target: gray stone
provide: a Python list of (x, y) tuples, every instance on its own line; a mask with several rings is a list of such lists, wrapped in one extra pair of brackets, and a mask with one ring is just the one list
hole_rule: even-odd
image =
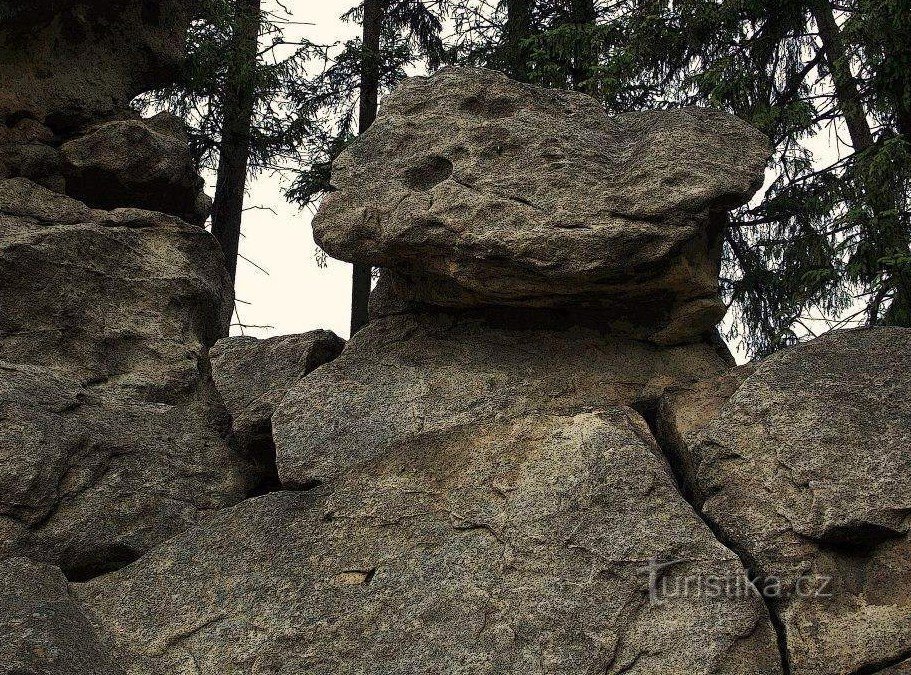
[(37, 564), (22, 558), (0, 561), (0, 675), (123, 675), (123, 671), (97, 641), (90, 623), (68, 593), (66, 580), (59, 571), (49, 566)]
[(666, 349), (604, 333), (599, 327), (575, 324), (571, 315), (551, 311), (509, 310), (500, 313), (395, 315), (376, 320), (352, 338), (341, 356), (292, 387), (272, 418), (280, 478), (285, 486), (297, 487), (331, 479), (349, 467), (386, 453), (392, 446), (478, 421), (538, 413), (571, 414), (620, 403), (648, 407), (669, 385), (709, 378), (727, 370), (729, 361), (715, 346), (701, 343)]
[[(911, 454), (911, 330), (894, 327), (829, 333), (812, 342), (780, 352), (755, 366), (755, 373), (743, 372), (719, 382), (714, 396), (709, 384), (693, 394), (677, 391), (663, 402), (662, 426), (675, 431), (667, 435), (697, 502), (725, 538), (751, 562), (758, 576), (780, 578), (784, 592), (776, 605), (786, 637), (793, 675), (820, 675), (871, 672), (908, 657), (911, 629)], [(808, 596), (800, 590), (824, 590), (831, 595)]]
[(717, 542), (677, 492), (663, 459), (657, 454), (643, 421), (631, 411), (618, 408), (562, 418), (545, 414), (464, 425), (397, 445), (385, 455), (356, 467), (329, 487), (309, 493), (273, 493), (220, 512), (209, 523), (176, 537), (127, 568), (75, 588), (96, 625), (111, 638), (131, 674), (352, 673), (532, 673), (769, 674), (781, 672), (775, 637), (761, 601), (754, 597), (670, 598), (650, 604), (646, 568), (650, 559), (680, 561), (663, 572), (670, 580), (689, 575), (743, 576), (739, 559)]
[(198, 197), (203, 187), (203, 180), (198, 174), (184, 134), (173, 136), (161, 131), (176, 132), (161, 116), (151, 124), (138, 120), (128, 120), (105, 123), (92, 128), (88, 133), (68, 141), (61, 146), (60, 152), (67, 194), (92, 207), (103, 209), (128, 207), (153, 210), (175, 215), (200, 226), (208, 215), (207, 210), (200, 212)]
[(334, 162), (332, 180), (337, 190), (324, 199), (313, 224), (316, 242), (335, 258), (389, 268), (405, 279), (400, 290), (417, 300), (444, 306), (507, 305), (527, 307), (586, 306), (600, 308), (619, 325), (625, 321), (631, 334), (668, 344), (694, 339), (713, 327), (725, 312), (718, 293), (721, 232), (729, 209), (746, 202), (761, 184), (770, 146), (764, 136), (738, 119), (720, 111), (693, 108), (609, 116), (594, 99), (578, 93), (543, 89), (518, 83), (492, 71), (446, 67), (430, 78), (411, 78), (385, 99), (378, 121)]
[(346, 343), (330, 331), (318, 330), (303, 334), (284, 336), (261, 340), (251, 337), (233, 337), (219, 340), (209, 353), (213, 379), (232, 417), (232, 429), (236, 443), (246, 457), (250, 457), (257, 465), (266, 482), (274, 486), (278, 484), (275, 462), (275, 448), (272, 436), (272, 415), (290, 387), (317, 368), (337, 357)]
[(227, 329), (232, 309), (231, 287), (216, 240), (202, 229), (163, 214), (132, 209), (98, 211), (23, 179), (0, 181), (0, 343), (0, 351), (5, 361), (50, 367), (82, 383), (105, 389), (129, 390), (135, 399), (171, 404), (191, 397), (208, 368), (206, 351)]
[(207, 232), (160, 213), (127, 209), (100, 212), (21, 178), (0, 182), (0, 349), (4, 362), (0, 379), (0, 557), (23, 554), (61, 566), (72, 578), (84, 578), (121, 566), (220, 507), (234, 505), (257, 487), (249, 465), (228, 443), (230, 419), (210, 377), (207, 349), (226, 328), (231, 312), (230, 287), (217, 243)]
[(0, 122), (28, 117), (41, 121), (58, 130), (72, 130), (85, 124), (121, 116), (133, 98), (142, 93), (171, 82), (185, 55), (186, 34), (197, 3), (193, 0), (33, 0), (26, 2), (4, 0), (0, 5), (0, 50), (5, 55), (0, 61)]

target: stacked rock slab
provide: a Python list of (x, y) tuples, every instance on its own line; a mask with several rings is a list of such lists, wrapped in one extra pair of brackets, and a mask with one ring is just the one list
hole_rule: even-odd
[(778, 353), (758, 365), (694, 387), (668, 392), (661, 404), (661, 427), (701, 510), (723, 536), (749, 562), (758, 577), (780, 582), (781, 591), (773, 604), (782, 624), (792, 675), (892, 672), (884, 669), (911, 656), (911, 364), (911, 329), (880, 328), (830, 333), (810, 343)]
[[(388, 100), (373, 132), (359, 140), (335, 166), (336, 193), (324, 206), (315, 229), (330, 252), (358, 251), (349, 258), (387, 266), (373, 324), (350, 339), (341, 356), (292, 385), (271, 418), (282, 491), (249, 500), (174, 538), (122, 570), (73, 589), (132, 673), (310, 672), (315, 673), (535, 673), (768, 674), (784, 672), (767, 606), (754, 593), (650, 597), (657, 568), (672, 589), (692, 577), (747, 581), (742, 561), (719, 541), (682, 496), (644, 418), (668, 388), (722, 375), (731, 366), (729, 353), (712, 338), (709, 316), (692, 308), (717, 293), (715, 243), (725, 207), (747, 198), (762, 173), (766, 142), (739, 121), (704, 110), (640, 120), (594, 142), (572, 140), (605, 117), (589, 99), (523, 86), (487, 71), (447, 70), (432, 78), (408, 83)], [(655, 244), (641, 270), (610, 271), (594, 262), (620, 243), (633, 220), (582, 199), (588, 177), (571, 169), (533, 187), (548, 210), (564, 197), (560, 220), (482, 194), (477, 205), (436, 220), (426, 215), (461, 187), (433, 157), (444, 156), (463, 179), (458, 158), (487, 157), (491, 171), (516, 170), (556, 133), (559, 152), (625, 182), (631, 142), (645, 153), (654, 139), (672, 138), (688, 125), (712, 137), (712, 165), (667, 180), (687, 198), (658, 197), (673, 205), (642, 220), (640, 232)], [(461, 154), (435, 155), (439, 137), (459, 139)], [(507, 167), (494, 163), (498, 136), (515, 155)], [(655, 292), (632, 293), (639, 272)], [(585, 227), (559, 227), (574, 211)], [(644, 322), (631, 310), (640, 298)], [(388, 207), (399, 216), (373, 218)], [(631, 302), (618, 302), (625, 283)]]
[(189, 2), (66, 1), (3, 4), (0, 112), (0, 375), (0, 558), (22, 555), (59, 566), (72, 580), (89, 578), (127, 564), (158, 543), (243, 498), (254, 488), (249, 463), (230, 446), (230, 419), (211, 379), (207, 350), (227, 329), (233, 302), (218, 243), (201, 228), (181, 220), (182, 215), (201, 223), (205, 206), (181, 124), (165, 114), (143, 121), (124, 111), (132, 96), (164, 82), (181, 56), (190, 19)]
[(214, 382), (232, 418), (232, 432), (238, 448), (256, 467), (260, 475), (259, 481), (262, 490), (276, 489), (281, 486), (277, 474), (272, 427), (272, 417), (278, 404), (282, 401), (289, 389), (314, 370), (337, 357), (344, 347), (344, 341), (330, 331), (318, 330), (303, 334), (283, 336), (262, 340), (250, 336), (230, 337), (219, 340), (209, 352)]
[(315, 239), (328, 253), (343, 260), (392, 269), (398, 296), (444, 307), (496, 306), (600, 309), (611, 331), (666, 344), (700, 340), (725, 314), (718, 292), (721, 238), (727, 210), (745, 203), (760, 186), (770, 150), (767, 138), (743, 122), (720, 111), (699, 108), (608, 116), (597, 101), (582, 94), (524, 86), (492, 71), (449, 68), (430, 78), (412, 78), (385, 100), (381, 118), (334, 162), (333, 187), (314, 221)]

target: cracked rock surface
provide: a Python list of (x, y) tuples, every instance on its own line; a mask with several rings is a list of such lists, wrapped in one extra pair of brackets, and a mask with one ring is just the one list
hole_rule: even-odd
[(506, 305), (528, 307), (589, 306), (607, 308), (618, 329), (626, 319), (629, 333), (668, 345), (697, 338), (725, 314), (718, 293), (720, 237), (728, 209), (746, 202), (761, 184), (770, 146), (764, 136), (737, 118), (718, 111), (694, 108), (608, 116), (595, 100), (582, 94), (524, 85), (488, 70), (447, 68), (428, 78), (410, 78), (385, 99), (378, 121), (333, 163), (332, 181), (337, 191), (327, 196), (313, 222), (316, 242), (334, 257), (392, 269), (408, 281), (401, 287), (418, 300), (444, 306)]
[(762, 603), (756, 597), (676, 599), (650, 605), (645, 567), (650, 559), (679, 561), (662, 572), (671, 580), (686, 574), (743, 575), (739, 559), (718, 543), (680, 495), (641, 418), (630, 409), (616, 408), (571, 416), (531, 415), (455, 427), (389, 448), (386, 453), (359, 464), (332, 483), (307, 493), (273, 493), (220, 512), (206, 524), (179, 535), (127, 568), (74, 588), (98, 628), (108, 636), (131, 673), (377, 673), (453, 672), (478, 673), (738, 673), (754, 675), (780, 673), (775, 637)]
[(237, 503), (252, 489), (249, 464), (228, 444), (229, 417), (210, 379), (207, 348), (221, 331), (230, 314), (230, 290), (217, 245), (205, 231), (160, 213), (124, 209), (100, 212), (22, 178), (0, 181), (0, 355), (0, 544), (0, 556), (25, 555), (59, 565), (72, 578), (86, 578), (126, 564), (160, 542), (219, 508)]
[(911, 330), (898, 327), (832, 332), (811, 342), (781, 352), (758, 364), (751, 375), (748, 370), (723, 379), (701, 387), (668, 395), (662, 406), (663, 426), (677, 429), (674, 451), (703, 512), (752, 563), (760, 576), (781, 579), (783, 596), (775, 603), (784, 631), (793, 675), (873, 673), (910, 657), (911, 648), (911, 453)]
[(312, 371), (336, 358), (342, 352), (345, 342), (330, 331), (318, 330), (302, 334), (283, 336), (262, 340), (251, 337), (232, 337), (219, 340), (209, 353), (214, 382), (232, 418), (232, 431), (238, 447), (245, 456), (253, 460), (262, 476), (274, 487), (278, 485), (275, 463), (275, 450), (272, 427), (272, 417), (276, 408), (291, 388)]

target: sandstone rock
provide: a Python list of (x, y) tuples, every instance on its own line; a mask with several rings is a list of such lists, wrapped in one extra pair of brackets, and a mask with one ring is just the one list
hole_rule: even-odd
[(308, 493), (274, 493), (221, 512), (206, 525), (176, 537), (128, 568), (76, 588), (97, 627), (110, 635), (131, 673), (369, 673), (539, 673), (762, 674), (781, 673), (774, 635), (761, 602), (754, 598), (672, 598), (650, 605), (645, 565), (649, 559), (682, 560), (664, 573), (672, 579), (688, 574), (743, 575), (738, 559), (717, 542), (676, 491), (665, 463), (655, 452), (643, 421), (630, 411), (612, 410), (566, 417), (544, 415), (470, 424), (402, 443), (341, 477), (331, 488)]
[(275, 448), (272, 436), (272, 416), (276, 407), (285, 396), (289, 388), (315, 369), (337, 357), (344, 346), (344, 341), (330, 331), (318, 330), (299, 335), (291, 335), (262, 340), (251, 337), (233, 337), (220, 340), (210, 351), (213, 379), (232, 417), (232, 431), (240, 449), (255, 461), (267, 483), (274, 487), (278, 485), (275, 463)]
[[(911, 329), (882, 328), (830, 333), (810, 343), (778, 353), (758, 365), (725, 403), (732, 382), (722, 383), (717, 397), (703, 391), (690, 396), (679, 391), (663, 403), (663, 426), (677, 429), (675, 453), (705, 514), (754, 567), (759, 576), (780, 578), (784, 590), (776, 608), (784, 627), (793, 675), (817, 675), (874, 672), (907, 657), (911, 635), (911, 459)], [(830, 590), (832, 597), (809, 597), (800, 590)]]
[(92, 627), (68, 593), (66, 580), (57, 569), (18, 558), (0, 562), (0, 674), (9, 675), (122, 675), (122, 669), (116, 665), (95, 638)]
[(648, 407), (669, 385), (709, 378), (728, 369), (728, 360), (713, 346), (703, 343), (667, 349), (606, 334), (596, 326), (573, 325), (572, 318), (558, 312), (539, 313), (523, 310), (515, 312), (487, 313), (482, 317), (465, 314), (396, 315), (377, 320), (354, 336), (340, 357), (292, 387), (272, 419), (280, 475), (283, 485), (297, 487), (331, 479), (350, 466), (381, 455), (397, 444), (482, 420), (536, 413), (571, 414), (619, 403)]
[(159, 118), (151, 125), (137, 119), (105, 123), (92, 128), (88, 133), (63, 144), (60, 151), (66, 183), (67, 194), (93, 207), (105, 209), (129, 207), (153, 210), (176, 215), (193, 224), (203, 224), (209, 212), (199, 213), (198, 197), (203, 187), (203, 179), (199, 176), (184, 135), (176, 137), (159, 132), (168, 129), (168, 123)]
[(724, 313), (718, 294), (721, 231), (727, 210), (745, 202), (761, 184), (770, 146), (761, 134), (732, 116), (714, 110), (693, 108), (609, 117), (595, 100), (580, 94), (522, 85), (492, 71), (448, 68), (429, 78), (411, 78), (386, 99), (377, 123), (335, 161), (332, 181), (337, 190), (325, 199), (313, 225), (316, 240), (331, 256), (391, 269), (406, 280), (401, 289), (419, 300), (443, 306), (506, 305), (529, 307), (590, 306), (604, 308), (613, 321), (633, 321), (638, 333), (664, 343), (687, 341), (711, 329)]
[(135, 96), (171, 81), (185, 54), (186, 35), (196, 4), (194, 0), (35, 0), (28, 2), (4, 0), (0, 5), (0, 48), (5, 56), (0, 62), (0, 122), (30, 117), (57, 129), (75, 129), (82, 125), (118, 116)]
[(130, 391), (137, 400), (171, 403), (193, 397), (199, 378), (207, 373), (206, 349), (226, 332), (232, 308), (230, 285), (217, 242), (206, 231), (159, 213), (135, 210), (93, 211), (77, 201), (52, 193), (22, 178), (0, 182), (0, 346), (4, 361), (49, 366), (85, 384)]

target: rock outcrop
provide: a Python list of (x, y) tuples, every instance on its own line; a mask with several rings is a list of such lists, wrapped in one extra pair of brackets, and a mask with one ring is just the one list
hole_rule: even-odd
[(15, 123), (24, 117), (36, 120), (57, 129), (74, 130), (83, 125), (122, 116), (131, 100), (142, 93), (171, 82), (185, 54), (186, 35), (197, 4), (195, 0), (54, 0), (3, 0), (0, 4), (0, 83), (0, 123)]
[(230, 418), (211, 378), (207, 349), (227, 331), (234, 299), (217, 242), (201, 228), (207, 206), (181, 121), (163, 113), (145, 121), (126, 109), (134, 95), (170, 80), (182, 54), (191, 13), (190, 2), (44, 0), (15, 6), (0, 4), (0, 82), (0, 417), (0, 559), (22, 555), (59, 566), (71, 580), (87, 579), (127, 564), (171, 536), (259, 490), (259, 477), (250, 462), (231, 445)]
[(588, 96), (519, 84), (494, 71), (448, 68), (429, 78), (412, 78), (386, 99), (379, 120), (335, 161), (331, 180), (337, 191), (327, 197), (314, 221), (315, 240), (334, 257), (396, 270), (399, 292), (413, 299), (446, 307), (489, 305), (528, 307), (588, 306), (602, 309), (615, 330), (669, 344), (692, 340), (714, 327), (725, 312), (718, 293), (720, 239), (728, 209), (745, 203), (760, 186), (770, 151), (767, 138), (739, 120), (722, 112), (693, 108), (607, 117), (601, 105)]
[(394, 448), (471, 424), (535, 414), (571, 415), (617, 405), (650, 408), (667, 387), (713, 377), (724, 372), (729, 364), (719, 347), (705, 342), (662, 350), (650, 344), (607, 334), (599, 326), (565, 325), (560, 315), (541, 316), (532, 321), (526, 312), (524, 323), (509, 311), (497, 320), (488, 314), (478, 317), (426, 312), (380, 318), (352, 338), (341, 357), (292, 387), (272, 419), (281, 479), (285, 486), (298, 487), (334, 478), (352, 466), (381, 457)]
[(757, 366), (689, 390), (670, 392), (662, 403), (662, 424), (701, 510), (733, 547), (742, 553), (758, 577), (781, 581), (781, 597), (776, 599), (793, 675), (830, 675), (876, 671), (911, 655), (911, 457), (911, 329), (884, 328), (830, 333), (810, 343), (780, 352)]
[(209, 352), (214, 382), (225, 403), (232, 418), (232, 430), (235, 442), (243, 455), (251, 460), (260, 474), (259, 484), (263, 490), (278, 488), (280, 484), (276, 468), (275, 447), (273, 439), (272, 416), (289, 389), (314, 370), (336, 358), (342, 352), (345, 342), (330, 331), (319, 330), (297, 335), (291, 335), (262, 340), (251, 337), (233, 337), (219, 340)]
[(604, 673), (608, 675), (863, 675), (907, 672), (911, 653), (911, 329), (838, 332), (738, 369), (717, 334), (720, 243), (727, 209), (745, 202), (761, 182), (768, 142), (744, 123), (718, 111), (691, 109), (609, 117), (588, 97), (521, 85), (488, 70), (452, 69), (409, 81), (387, 100), (377, 123), (335, 162), (332, 193), (315, 221), (315, 237), (332, 255), (385, 268), (372, 300), (373, 323), (345, 344), (328, 331), (268, 340), (225, 339), (233, 300), (218, 246), (202, 227), (208, 207), (179, 121), (165, 114), (144, 121), (123, 111), (132, 96), (167, 79), (179, 57), (193, 2), (43, 0), (18, 8), (0, 4), (3, 90), (0, 102), (0, 672), (84, 675), (343, 673)]
[(60, 572), (52, 567), (35, 563), (23, 558), (0, 561), (0, 674), (9, 675), (123, 675), (124, 671), (117, 665), (97, 640), (91, 625), (74, 599), (70, 597), (66, 580)]
[(678, 494), (666, 464), (652, 446), (645, 423), (632, 411), (615, 408), (572, 416), (535, 415), (487, 423), (468, 424), (398, 446), (376, 460), (362, 463), (321, 491), (267, 495), (218, 514), (207, 526), (184, 533), (128, 568), (75, 589), (100, 629), (112, 636), (131, 673), (213, 674), (230, 672), (387, 673), (465, 672), (476, 673), (740, 673), (754, 675), (781, 673), (774, 633), (758, 598), (672, 598), (650, 605), (648, 560), (678, 561), (663, 574), (678, 579), (688, 574), (743, 577), (740, 561), (719, 543)]

